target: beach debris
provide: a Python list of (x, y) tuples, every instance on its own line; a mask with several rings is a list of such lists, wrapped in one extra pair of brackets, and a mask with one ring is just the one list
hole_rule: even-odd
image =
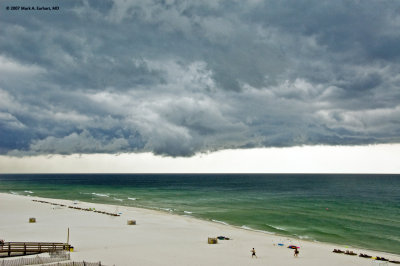
[(29, 223), (36, 223), (36, 218), (32, 217), (29, 218)]
[(284, 244), (283, 243), (279, 243), (276, 245), (280, 246), (284, 246)]
[(295, 248), (299, 249), (300, 247), (293, 245), (289, 245), (288, 248), (293, 249), (297, 249)]
[(94, 212), (108, 215), (113, 216), (120, 216), (120, 214), (107, 212), (103, 211), (98, 211), (94, 208), (84, 208), (72, 206), (66, 206), (68, 205), (54, 203), (41, 200), (32, 200), (32, 201), (41, 203), (45, 203), (50, 204), (54, 206), (69, 207), (67, 208), (73, 209), (86, 211), (90, 211)]
[(333, 252), (336, 253), (345, 253), (345, 252), (339, 249), (334, 249)]
[(222, 240), (230, 240), (230, 238), (228, 237), (222, 236), (218, 236), (217, 239)]
[(389, 261), (389, 260), (383, 257), (377, 257), (379, 256), (373, 258), (373, 259), (381, 261)]
[[(387, 262), (393, 263), (396, 264), (400, 264), (400, 261), (390, 260), (383, 257), (376, 256), (374, 257), (371, 256), (366, 254), (361, 253), (360, 252), (359, 257), (365, 258), (369, 258), (376, 261), (378, 261), (382, 262), (378, 265), (384, 265), (381, 263)], [(357, 255), (357, 253), (355, 253), (352, 251), (346, 250), (346, 252), (342, 251), (339, 249), (334, 249), (333, 252), (336, 253), (343, 253), (347, 255)]]
[(354, 251), (345, 250), (347, 251), (343, 254), (350, 255), (352, 255), (353, 256), (358, 254), (353, 252)]
[(128, 220), (127, 223), (129, 225), (136, 225), (136, 220)]
[(218, 243), (218, 239), (216, 238), (208, 237), (208, 244), (217, 244)]

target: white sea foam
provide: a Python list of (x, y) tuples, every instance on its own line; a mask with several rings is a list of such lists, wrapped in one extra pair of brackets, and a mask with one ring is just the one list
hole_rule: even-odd
[(306, 235), (301, 235), (293, 234), (296, 236), (300, 239), (313, 240), (315, 240), (311, 237)]
[(244, 225), (240, 227), (243, 229), (250, 230), (254, 230), (253, 229)]
[(122, 202), (123, 200), (124, 199), (114, 198), (113, 197), (114, 200)]
[(90, 193), (93, 195), (101, 197), (108, 197), (110, 196), (106, 194), (96, 193)]
[(194, 212), (188, 211), (184, 211), (184, 213), (188, 214), (192, 214)]
[(31, 194), (35, 192), (33, 192), (28, 190), (26, 190), (23, 192)]
[(132, 198), (128, 197), (129, 200), (134, 200), (132, 201), (138, 200), (136, 198)]
[(19, 195), (19, 193), (12, 191), (9, 192), (14, 195)]
[(228, 223), (221, 221), (212, 219), (212, 221), (218, 223), (226, 225), (230, 225)]
[(170, 212), (173, 212), (173, 210), (169, 208), (159, 208), (159, 209)]
[(277, 230), (284, 231), (288, 231), (284, 228), (280, 227), (268, 224), (265, 224), (268, 226), (273, 228)]
[(258, 232), (264, 233), (266, 234), (275, 235), (275, 233), (262, 230), (260, 230), (254, 229), (245, 225), (241, 226), (240, 228), (247, 230)]

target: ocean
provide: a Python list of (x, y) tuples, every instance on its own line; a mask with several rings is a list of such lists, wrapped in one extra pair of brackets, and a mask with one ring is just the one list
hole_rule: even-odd
[(0, 192), (63, 199), (128, 206), (159, 210), (179, 215), (186, 215), (201, 219), (223, 223), (251, 230), (258, 230), (278, 235), (294, 237), (303, 240), (334, 243), (340, 248), (348, 246), (358, 247), (400, 254), (400, 175), (294, 174), (24, 174), (20, 175), (0, 174)]

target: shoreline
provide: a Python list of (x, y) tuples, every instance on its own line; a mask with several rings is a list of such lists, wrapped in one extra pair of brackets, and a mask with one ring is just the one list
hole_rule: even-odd
[[(319, 242), (295, 238), (253, 229), (248, 229), (237, 226), (199, 218), (187, 215), (182, 215), (159, 210), (118, 205), (104, 204), (58, 199), (0, 193), (0, 210), (4, 217), (0, 222), (0, 232), (4, 232), (5, 241), (48, 241), (47, 237), (59, 236), (51, 240), (59, 242), (66, 238), (66, 228), (71, 228), (72, 235), (71, 242), (76, 248), (76, 252), (71, 253), (72, 259), (82, 259), (94, 261), (101, 261), (109, 265), (131, 265), (131, 259), (129, 249), (133, 248), (139, 251), (134, 258), (138, 265), (165, 265), (166, 260), (175, 265), (201, 265), (217, 262), (222, 265), (242, 265), (249, 262), (250, 256), (250, 249), (254, 246), (257, 251), (258, 259), (251, 262), (257, 265), (266, 259), (273, 261), (275, 265), (317, 265), (321, 264), (330, 265), (365, 265), (367, 259), (358, 257), (331, 253), (336, 248), (343, 249), (343, 245), (324, 242)], [(98, 213), (81, 211), (67, 208), (51, 208), (52, 205), (31, 201), (33, 200), (43, 200), (55, 203), (96, 209), (114, 213), (118, 210), (122, 216), (112, 217)], [(347, 247), (347, 249), (360, 253), (383, 257), (393, 260), (400, 261), (400, 255), (355, 247)], [(283, 241), (285, 246), (291, 244), (300, 245), (300, 257), (293, 259), (292, 250), (276, 245)], [(207, 237), (216, 237), (220, 235), (229, 237), (233, 240), (222, 240), (216, 245), (207, 245)], [(38, 224), (31, 224), (27, 222), (28, 216), (38, 217)], [(134, 226), (125, 225), (128, 219), (135, 219), (138, 224)], [(327, 257), (333, 264), (326, 264)], [(43, 239), (37, 239), (38, 234)], [(194, 262), (191, 257), (197, 257)]]
[[(190, 219), (194, 219), (200, 221), (208, 222), (225, 226), (231, 227), (235, 229), (242, 230), (264, 234), (269, 235), (277, 236), (277, 237), (290, 239), (293, 241), (300, 241), (314, 243), (318, 243), (330, 245), (344, 246), (345, 244), (340, 244), (329, 242), (314, 240), (307, 239), (294, 236), (290, 235), (282, 235), (278, 233), (257, 229), (251, 228), (244, 225), (243, 226), (230, 224), (226, 222), (212, 219), (205, 219), (200, 217), (196, 217), (188, 214), (180, 214), (176, 212), (172, 212), (162, 208), (152, 207), (145, 207), (129, 206), (115, 204), (101, 203), (95, 203), (86, 201), (76, 200), (63, 199), (51, 198), (47, 198), (30, 195), (23, 195), (16, 193), (6, 193), (0, 192), (0, 194), (10, 194), (12, 195), (41, 200), (45, 199), (49, 200), (58, 201), (66, 201), (72, 203), (76, 201), (87, 204), (100, 205), (111, 207), (118, 207), (123, 208), (125, 207), (139, 210), (153, 211), (156, 213), (163, 215), (174, 215), (180, 217), (185, 217)], [(346, 245), (349, 248), (370, 250), (370, 251), (383, 253), (386, 254), (393, 254), (388, 252), (349, 245)]]
[(224, 221), (220, 221), (212, 219), (207, 219), (199, 217), (194, 216), (189, 214), (182, 214), (162, 208), (153, 207), (142, 207), (126, 205), (121, 205), (109, 203), (96, 203), (87, 201), (77, 200), (63, 199), (51, 198), (47, 198), (31, 195), (23, 195), (16, 193), (8, 193), (0, 192), (0, 194), (9, 194), (29, 198), (33, 198), (41, 200), (45, 199), (49, 200), (70, 202), (71, 205), (76, 201), (81, 203), (97, 205), (103, 206), (111, 208), (132, 208), (138, 211), (144, 210), (148, 211), (152, 211), (159, 214), (164, 215), (174, 215), (180, 217), (185, 217), (191, 219), (218, 224), (234, 228), (235, 229), (244, 230), (279, 237), (282, 239), (289, 239), (293, 242), (298, 241), (304, 242), (324, 244), (332, 246), (339, 246), (343, 248), (350, 249), (369, 250), (367, 251), (383, 254), (389, 255), (400, 256), (400, 250), (398, 254), (389, 252), (382, 250), (373, 249), (365, 247), (352, 245), (350, 244), (345, 244), (329, 242), (312, 239), (303, 238), (292, 235), (283, 235), (275, 232), (271, 232), (263, 230), (257, 229), (252, 228), (245, 225), (235, 225)]

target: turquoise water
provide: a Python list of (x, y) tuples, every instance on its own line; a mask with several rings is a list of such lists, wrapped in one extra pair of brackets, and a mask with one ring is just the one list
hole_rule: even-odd
[(273, 174), (254, 175), (250, 174), (213, 174), (201, 175), (185, 174), (145, 175), (101, 174), (79, 175), (56, 174), (22, 175), (4, 175), (0, 176), (0, 192), (101, 203), (156, 209), (181, 215), (188, 215), (203, 219), (217, 221), (237, 226), (315, 241), (337, 243), (339, 248), (343, 245), (349, 245), (400, 254), (400, 175), (315, 175), (297, 174), (293, 175)]

